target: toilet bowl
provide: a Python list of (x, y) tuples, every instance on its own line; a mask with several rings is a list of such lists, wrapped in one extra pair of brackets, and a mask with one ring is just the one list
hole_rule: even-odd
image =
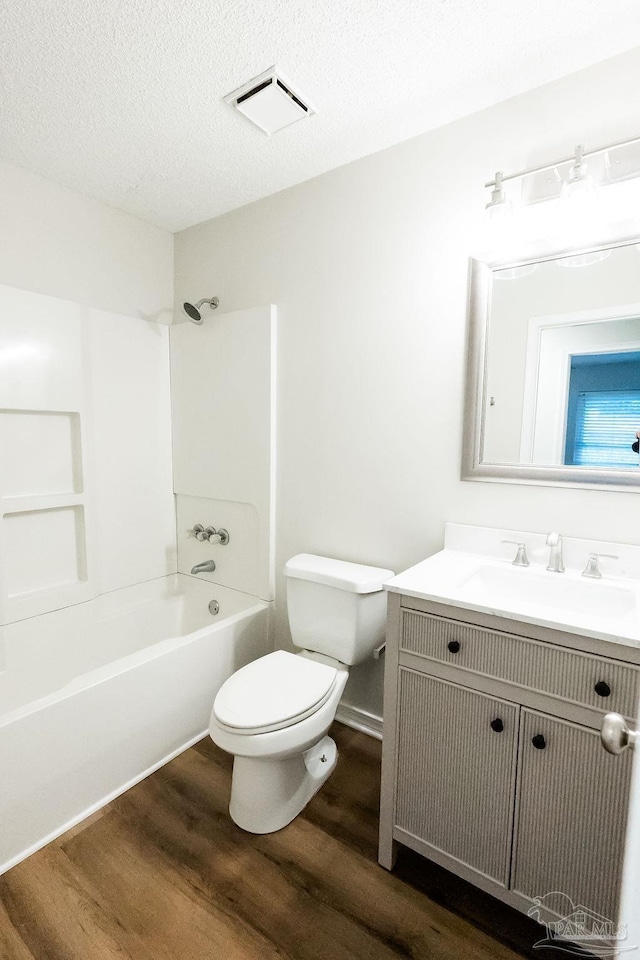
[(363, 661), (383, 639), (386, 606), (382, 583), (393, 575), (392, 571), (303, 554), (289, 561), (285, 568), (290, 623), (294, 644), (303, 636), (306, 648), (295, 654), (280, 649), (243, 667), (223, 684), (214, 700), (209, 731), (212, 741), (235, 757), (229, 811), (234, 822), (246, 831), (258, 834), (273, 832), (292, 822), (329, 777), (337, 764), (337, 748), (328, 734), (348, 678), (348, 666)]
[[(269, 833), (280, 829), (293, 820), (332, 773), (337, 761), (337, 750), (333, 741), (326, 735), (333, 720), (348, 677), (348, 668), (337, 662), (331, 665), (309, 659), (305, 653), (295, 654), (277, 651), (250, 664), (233, 675), (231, 689), (222, 687), (214, 703), (210, 724), (210, 735), (216, 744), (235, 756), (229, 810), (231, 818), (240, 827), (252, 833)], [(266, 705), (254, 689), (260, 676), (270, 685)], [(299, 662), (311, 668), (303, 671), (308, 686), (295, 687), (296, 678), (303, 679), (296, 667)], [(272, 685), (278, 671), (282, 671), (279, 686)], [(248, 706), (246, 716), (242, 712), (242, 705)], [(236, 710), (228, 710), (234, 699)], [(302, 690), (309, 692), (305, 703)], [(232, 719), (240, 726), (223, 721)], [(320, 668), (315, 676), (314, 665)], [(276, 708), (278, 698), (281, 709)]]

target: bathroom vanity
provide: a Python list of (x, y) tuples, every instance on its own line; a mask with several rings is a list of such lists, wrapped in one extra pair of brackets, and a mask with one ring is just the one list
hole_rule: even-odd
[[(570, 556), (565, 573), (547, 571), (544, 564), (549, 550), (542, 535), (448, 525), (444, 551), (389, 581), (385, 687), (385, 705), (379, 862), (389, 870), (393, 866), (398, 842), (402, 843), (522, 911), (534, 914), (541, 903), (561, 917), (572, 904), (613, 922), (617, 921), (631, 772), (631, 751), (609, 754), (602, 746), (600, 732), (605, 713), (616, 712), (635, 728), (640, 677), (640, 639), (635, 575), (638, 548), (617, 545), (623, 577), (583, 578), (580, 573), (594, 547), (586, 541), (565, 541)], [(517, 546), (502, 542), (507, 539), (526, 543), (532, 565), (519, 569), (513, 564)], [(617, 552), (607, 543), (601, 554)]]

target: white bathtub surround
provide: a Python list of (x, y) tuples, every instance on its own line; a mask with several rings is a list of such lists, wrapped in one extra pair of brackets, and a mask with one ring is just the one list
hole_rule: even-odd
[(73, 302), (3, 286), (0, 290), (0, 440), (4, 452), (0, 496), (0, 623), (8, 623), (85, 600), (97, 594), (175, 571), (174, 518), (171, 478), (168, 329), (152, 321), (104, 313)]
[[(223, 303), (198, 326), (188, 322), (174, 324), (171, 330), (171, 360), (174, 484), (178, 508), (178, 571), (188, 574), (194, 565), (212, 558), (216, 564), (216, 572), (199, 574), (202, 578), (254, 594), (268, 600), (274, 597), (276, 352), (276, 307), (271, 305), (225, 313)], [(195, 523), (229, 530), (230, 540), (226, 546), (197, 541), (192, 532)]]
[[(195, 565), (212, 558), (216, 564), (216, 572), (198, 574), (199, 578), (259, 595), (270, 592), (266, 589), (260, 590), (260, 586), (266, 587), (262, 574), (264, 570), (259, 551), (256, 546), (260, 541), (260, 523), (258, 511), (253, 504), (235, 501), (176, 495), (177, 521), (177, 540), (179, 547), (179, 571), (188, 575)], [(192, 530), (198, 522), (205, 527), (225, 528), (229, 534), (229, 541), (225, 546), (197, 540)]]
[(90, 395), (88, 378), (84, 375), (86, 342), (82, 331), (86, 313), (81, 305), (4, 286), (0, 288), (0, 398), (3, 464), (0, 494), (2, 513), (0, 532), (0, 624), (35, 615), (62, 605), (86, 600), (95, 591), (87, 576), (88, 553), (91, 549), (92, 526), (88, 487), (89, 460), (88, 453)]
[[(268, 652), (269, 604), (248, 595), (177, 574), (117, 591), (90, 601), (2, 628), (5, 673), (1, 674), (0, 701), (5, 706), (0, 715), (0, 873), (90, 814), (204, 735), (216, 690), (238, 667)], [(209, 601), (216, 599), (220, 608), (216, 617), (209, 612)]]
[[(83, 818), (204, 735), (215, 693), (231, 672), (269, 651), (269, 605), (257, 597), (273, 595), (274, 437), (274, 320), (272, 308), (241, 312), (207, 345), (207, 329), (191, 327), (206, 339), (193, 343), (174, 381), (175, 401), (206, 449), (203, 457), (180, 458), (186, 492), (204, 495), (179, 498), (198, 522), (231, 528), (228, 566), (221, 579), (236, 589), (176, 574), (176, 537), (172, 473), (168, 326), (149, 320), (106, 313), (79, 304), (5, 287), (0, 289), (0, 441), (8, 459), (0, 490), (0, 741), (0, 869), (6, 869)], [(218, 461), (210, 458), (211, 422), (219, 423)], [(201, 398), (191, 381), (195, 368), (204, 393)], [(212, 376), (213, 358), (221, 360), (219, 381)], [(215, 620), (207, 605), (213, 599), (221, 605)], [(215, 499), (215, 489), (232, 500)]]
[(91, 310), (89, 314), (91, 406), (90, 430), (97, 550), (95, 571), (97, 591), (101, 593), (177, 572), (177, 559), (175, 541), (175, 505), (172, 490), (170, 375), (168, 326), (153, 321)]

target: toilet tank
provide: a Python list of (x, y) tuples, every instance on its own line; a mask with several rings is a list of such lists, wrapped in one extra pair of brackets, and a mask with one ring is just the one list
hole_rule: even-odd
[(288, 617), (294, 646), (319, 653), (349, 665), (358, 664), (372, 655), (374, 649), (385, 640), (386, 595), (382, 588), (383, 583), (395, 575), (391, 570), (358, 564), (307, 554), (299, 554), (286, 563)]

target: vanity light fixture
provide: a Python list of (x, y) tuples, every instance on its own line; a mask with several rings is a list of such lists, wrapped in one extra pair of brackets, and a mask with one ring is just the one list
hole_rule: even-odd
[(488, 248), (498, 251), (507, 246), (511, 238), (515, 212), (514, 205), (504, 190), (502, 171), (497, 171), (495, 176), (491, 198), (485, 209), (484, 231)]
[[(504, 184), (508, 181), (521, 180), (528, 177), (548, 171), (557, 170), (562, 167), (572, 164), (568, 180), (577, 180), (584, 179), (585, 167), (585, 158), (606, 154), (640, 143), (640, 136), (617, 142), (591, 150), (585, 151), (583, 146), (578, 146), (571, 157), (567, 157), (534, 167), (527, 168), (512, 174), (505, 174), (501, 172), (499, 176), (500, 182), (499, 186), (504, 190)], [(486, 182), (484, 186), (493, 190), (498, 186), (498, 174), (495, 180)], [(640, 176), (640, 168), (631, 176), (635, 177)], [(558, 181), (563, 179), (558, 175)]]
[(570, 246), (575, 244), (579, 245), (581, 240), (592, 235), (600, 226), (601, 214), (599, 192), (584, 160), (584, 149), (581, 145), (576, 147), (574, 162), (569, 171), (568, 178), (562, 182), (556, 230), (559, 240)]
[[(501, 219), (503, 236), (507, 222), (513, 241), (518, 233), (540, 228), (545, 217), (533, 214), (539, 200), (561, 200), (560, 204), (552, 204), (557, 217), (553, 233), (566, 242), (569, 234), (588, 234), (591, 228), (597, 227), (602, 215), (602, 205), (598, 186), (585, 161), (587, 157), (604, 157), (597, 166), (600, 185), (640, 178), (637, 150), (640, 140), (639, 136), (586, 151), (582, 145), (577, 146), (572, 156), (510, 174), (496, 173), (494, 180), (485, 183), (485, 188), (492, 190), (490, 202), (486, 206), (484, 233), (493, 240), (497, 240), (495, 220)], [(527, 186), (533, 188), (516, 210), (506, 197), (504, 185), (510, 181), (521, 181), (523, 186), (528, 177)], [(493, 256), (499, 256), (502, 243), (493, 243), (488, 239), (488, 246), (493, 247)], [(616, 176), (613, 169), (624, 168), (624, 176)], [(529, 230), (519, 221), (529, 219)], [(551, 176), (535, 177), (551, 172)], [(542, 236), (549, 231), (543, 227)], [(524, 217), (527, 206), (529, 210)], [(613, 220), (620, 219), (614, 215)]]
[(568, 179), (562, 183), (561, 196), (563, 202), (574, 203), (592, 202), (596, 198), (597, 190), (593, 177), (589, 174), (587, 165), (584, 161), (584, 146), (578, 145), (575, 151), (575, 160), (570, 170)]
[(501, 221), (513, 215), (514, 210), (512, 201), (506, 195), (503, 185), (503, 173), (500, 171), (496, 172), (490, 201), (486, 206), (486, 217), (489, 222), (496, 222)]

